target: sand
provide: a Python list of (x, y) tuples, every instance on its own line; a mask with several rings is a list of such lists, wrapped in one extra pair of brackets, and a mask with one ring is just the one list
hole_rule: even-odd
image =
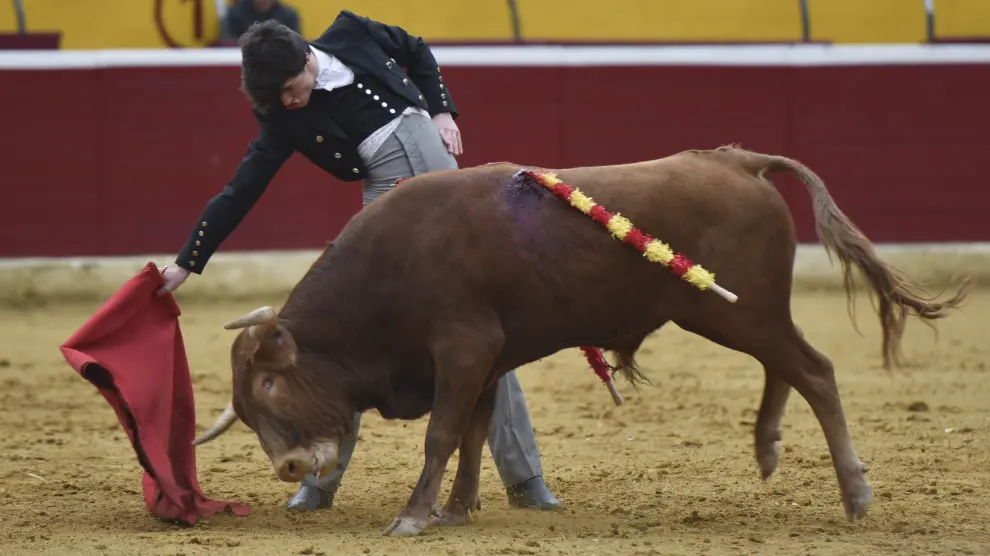
[[(620, 381), (626, 404), (616, 408), (577, 350), (564, 351), (519, 371), (541, 447), (548, 485), (568, 507), (559, 513), (510, 509), (486, 447), (482, 471), (483, 511), (465, 527), (430, 529), (418, 538), (392, 539), (380, 534), (406, 499), (421, 470), (425, 420), (386, 423), (374, 411), (366, 414), (356, 452), (333, 509), (299, 516), (283, 509), (295, 486), (279, 482), (251, 432), (241, 424), (198, 452), (198, 475), (208, 496), (252, 503), (250, 517), (217, 516), (188, 529), (160, 522), (146, 512), (140, 492), (140, 466), (109, 405), (62, 360), (58, 348), (95, 310), (99, 304), (0, 310), (0, 455), (0, 554), (19, 554), (573, 554), (990, 554), (990, 291), (978, 291), (964, 309), (938, 325), (938, 336), (916, 321), (909, 325), (905, 349), (913, 365), (888, 373), (880, 367), (878, 325), (864, 296), (860, 297), (857, 334), (840, 293), (799, 294), (793, 300), (795, 318), (812, 344), (833, 359), (856, 449), (867, 464), (875, 498), (865, 521), (847, 522), (824, 437), (805, 400), (793, 393), (784, 420), (783, 454), (775, 476), (763, 483), (753, 456), (752, 429), (763, 385), (762, 368), (753, 360), (671, 326), (647, 340), (639, 360), (655, 385), (637, 393)], [(197, 398), (200, 431), (218, 415), (229, 391), (228, 348), (234, 333), (222, 330), (222, 323), (262, 304), (280, 305), (279, 297), (237, 302), (184, 304), (182, 322)], [(444, 498), (456, 467), (456, 454), (447, 470)]]

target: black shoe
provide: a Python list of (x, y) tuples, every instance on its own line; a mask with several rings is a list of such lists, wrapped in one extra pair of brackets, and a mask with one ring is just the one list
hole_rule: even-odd
[(559, 509), (563, 507), (560, 501), (550, 492), (541, 476), (537, 476), (507, 488), (507, 492), (510, 506), (518, 508), (528, 508), (544, 510)]
[(320, 509), (328, 509), (332, 507), (334, 494), (314, 486), (308, 486), (302, 485), (299, 490), (288, 502), (286, 506), (287, 510), (302, 511), (312, 511)]

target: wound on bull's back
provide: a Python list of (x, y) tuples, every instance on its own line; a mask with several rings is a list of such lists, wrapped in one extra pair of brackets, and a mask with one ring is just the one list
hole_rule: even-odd
[(506, 182), (503, 188), (503, 200), (505, 209), (515, 227), (523, 232), (535, 232), (539, 221), (538, 214), (542, 203), (546, 202), (552, 195), (545, 189), (531, 179), (520, 170), (511, 176)]
[(559, 242), (554, 240), (555, 231), (552, 226), (548, 228), (546, 211), (551, 208), (550, 203), (559, 202), (552, 194), (520, 170), (511, 176), (505, 183), (502, 189), (503, 207), (512, 226), (512, 241), (518, 253), (526, 260), (547, 262), (559, 257), (561, 249)]

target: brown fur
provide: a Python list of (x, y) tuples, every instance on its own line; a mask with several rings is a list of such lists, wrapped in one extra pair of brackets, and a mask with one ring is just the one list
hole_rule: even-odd
[[(851, 269), (860, 268), (880, 302), (884, 363), (896, 362), (907, 314), (933, 321), (961, 303), (964, 291), (943, 302), (926, 301), (899, 273), (878, 259), (870, 243), (838, 208), (820, 179), (808, 168), (788, 158), (760, 154), (729, 146), (707, 151), (687, 151), (662, 159), (626, 165), (559, 169), (558, 176), (714, 273), (719, 284), (740, 296), (736, 304), (695, 288), (612, 237), (601, 226), (517, 173), (519, 165), (503, 163), (416, 176), (357, 214), (299, 282), (277, 317), (282, 342), (266, 343), (275, 326), (262, 326), (253, 346), (233, 357), (236, 414), (255, 430), (273, 461), (279, 452), (341, 435), (354, 411), (376, 409), (386, 418), (414, 419), (432, 411), (427, 431), (425, 466), (409, 503), (387, 532), (412, 534), (424, 528), (452, 450), (460, 449), (462, 460), (446, 510), (457, 523), (476, 500), (478, 463), (491, 408), (486, 395), (503, 373), (566, 348), (597, 345), (618, 355), (617, 370), (634, 383), (643, 379), (633, 357), (645, 338), (668, 322), (761, 361), (767, 380), (755, 434), (757, 457), (765, 478), (775, 467), (780, 418), (791, 386), (810, 402), (824, 429), (849, 515), (863, 515), (870, 492), (849, 438), (830, 361), (807, 344), (789, 316), (796, 238), (789, 208), (765, 175), (789, 171), (805, 182), (815, 207), (816, 226), (822, 243), (843, 265), (846, 287), (852, 289)], [(277, 397), (255, 386), (260, 375), (277, 379)], [(245, 360), (254, 348), (254, 363)]]

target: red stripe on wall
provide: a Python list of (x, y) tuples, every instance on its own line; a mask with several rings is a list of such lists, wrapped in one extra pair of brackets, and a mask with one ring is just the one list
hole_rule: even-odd
[[(823, 177), (842, 208), (876, 242), (990, 241), (990, 228), (984, 224), (990, 201), (980, 157), (990, 150), (990, 113), (984, 100), (990, 85), (990, 65), (921, 65), (915, 66), (772, 67), (651, 66), (575, 68), (447, 67), (444, 74), (460, 109), (465, 150), (461, 166), (504, 160), (550, 167), (619, 163), (658, 157), (682, 150), (739, 142), (749, 148), (797, 157)], [(163, 67), (83, 70), (0, 71), (0, 156), (4, 201), (0, 206), (0, 256), (122, 255), (177, 251), (207, 200), (227, 183), (255, 132), (255, 123), (238, 88), (238, 67)], [(360, 184), (335, 181), (297, 154), (220, 250), (322, 248), (360, 207)], [(809, 199), (800, 184), (789, 178), (775, 179), (793, 210), (801, 241), (815, 242)]]

